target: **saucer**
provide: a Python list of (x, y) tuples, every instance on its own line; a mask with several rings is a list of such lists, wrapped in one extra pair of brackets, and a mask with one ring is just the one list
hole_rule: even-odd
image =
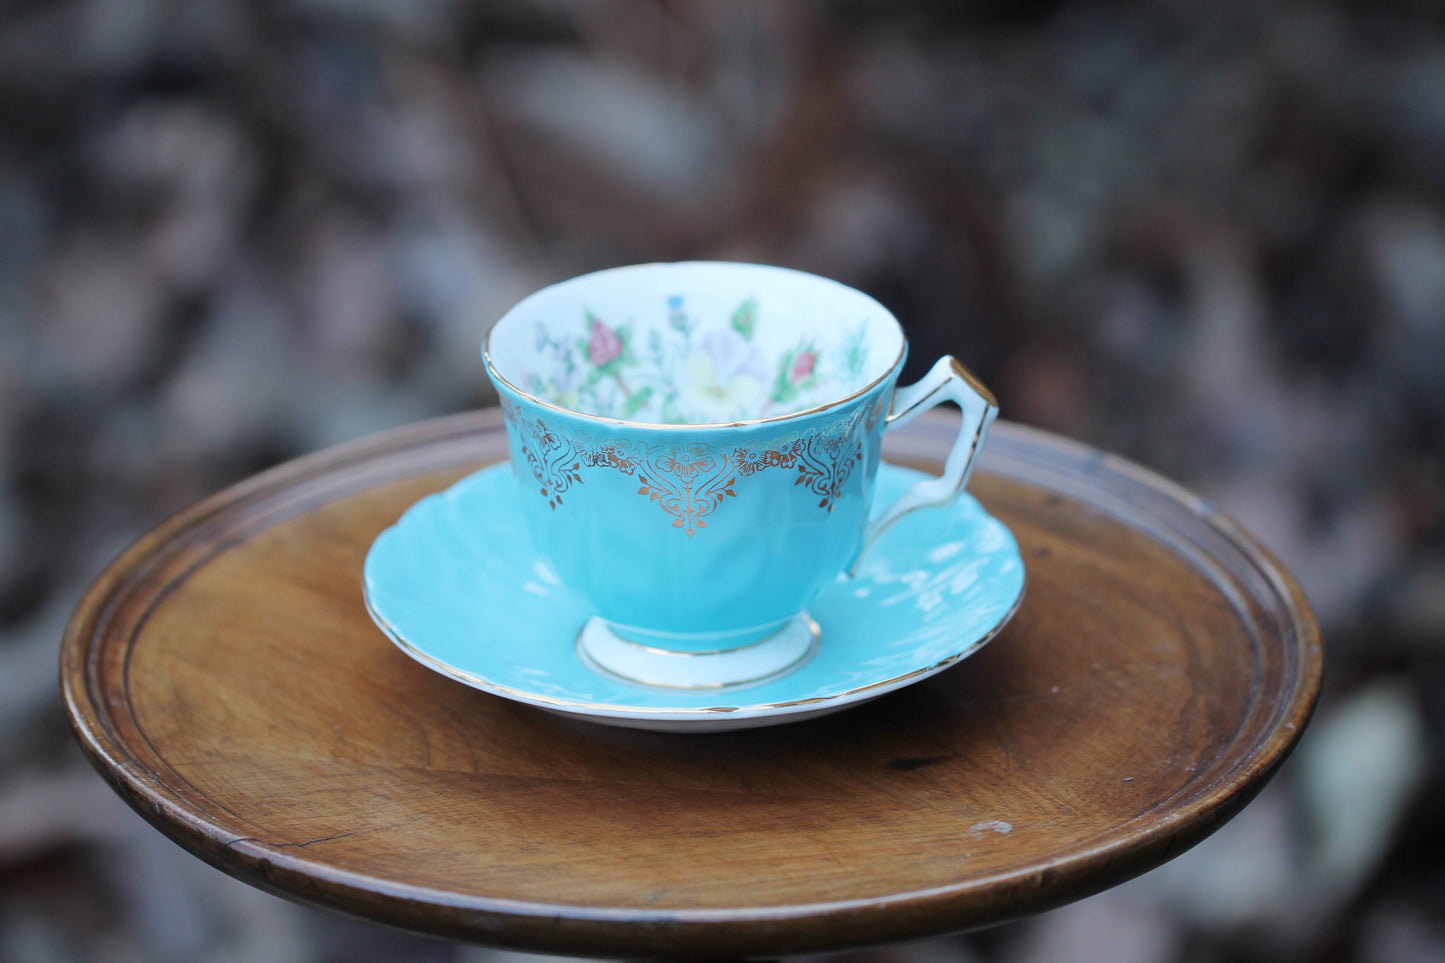
[[(374, 621), (404, 652), (433, 670), (486, 692), (561, 714), (610, 725), (672, 731), (711, 731), (757, 727), (812, 718), (873, 699), (939, 672), (983, 647), (1013, 615), (1024, 592), (1025, 570), (1012, 534), (966, 493), (949, 506), (916, 511), (891, 526), (863, 556), (852, 578), (841, 576), (808, 607), (821, 641), (787, 673), (745, 685), (708, 689), (682, 689), (631, 683), (594, 667), (578, 647), (579, 634), (594, 613), (567, 591), (536, 553), (524, 524), (512, 465), (501, 462), (415, 504), (373, 543), (364, 566), (365, 601)], [(875, 504), (884, 507), (925, 476), (885, 462), (877, 476)]]

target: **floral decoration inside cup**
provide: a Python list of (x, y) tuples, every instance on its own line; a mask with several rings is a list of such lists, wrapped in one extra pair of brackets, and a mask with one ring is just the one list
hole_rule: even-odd
[(578, 304), (574, 318), (538, 317), (532, 324), (535, 352), (518, 387), (543, 400), (585, 414), (655, 424), (704, 424), (767, 418), (798, 412), (854, 393), (879, 375), (870, 362), (871, 341), (867, 317), (838, 317), (800, 331), (795, 319), (776, 324), (776, 317), (786, 310), (755, 290), (730, 295), (672, 292), (655, 296), (647, 307), (621, 313), (599, 304)]

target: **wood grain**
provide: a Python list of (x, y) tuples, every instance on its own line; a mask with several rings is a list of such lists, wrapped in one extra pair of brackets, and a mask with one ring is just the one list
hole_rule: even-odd
[[(971, 489), (1018, 537), (1030, 580), (1017, 618), (985, 651), (937, 677), (863, 707), (814, 721), (740, 733), (681, 735), (612, 729), (564, 719), (483, 694), (429, 672), (395, 649), (366, 618), (359, 575), (369, 542), (413, 501), (506, 454), (498, 414), (485, 411), (417, 425), (287, 464), (213, 497), (164, 525), (121, 556), (88, 592), (66, 632), (61, 680), (74, 731), (102, 776), (159, 830), (224, 871), (289, 898), (444, 937), (552, 953), (713, 959), (812, 952), (911, 938), (997, 922), (1076, 899), (1157, 865), (1205, 836), (1252, 798), (1299, 737), (1318, 693), (1321, 659), (1316, 625), (1293, 579), (1243, 531), (1194, 496), (1126, 462), (1007, 422), (996, 426)], [(890, 434), (889, 459), (936, 471), (955, 430), (944, 414)]]

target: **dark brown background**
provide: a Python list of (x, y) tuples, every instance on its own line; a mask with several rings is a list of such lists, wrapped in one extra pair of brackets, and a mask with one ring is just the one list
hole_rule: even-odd
[(0, 12), (0, 960), (500, 960), (503, 954), (430, 942), (295, 907), (235, 883), (168, 844), (113, 798), (69, 744), (54, 686), (59, 630), (84, 585), (114, 552), (173, 510), (275, 461), (388, 426), (490, 402), (477, 348), (488, 325), (517, 298), (550, 281), (618, 263), (699, 257), (746, 259), (812, 269), (865, 289), (896, 311), (914, 342), (910, 376), (947, 350), (995, 387), (1007, 416), (1120, 452), (1198, 489), (1244, 521), (1297, 572), (1322, 621), (1329, 663), (1322, 711), (1280, 780), (1216, 838), (1141, 881), (1046, 916), (975, 936), (874, 951), (894, 961), (1445, 960), (1445, 863), (1438, 815), (1445, 803), (1445, 23), (1422, 3), (683, 3), (81, 0), (9, 3)]

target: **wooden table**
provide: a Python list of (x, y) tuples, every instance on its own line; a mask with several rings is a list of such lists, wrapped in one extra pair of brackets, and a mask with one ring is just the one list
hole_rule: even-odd
[[(995, 428), (971, 490), (1016, 533), (1028, 570), (1028, 593), (1014, 622), (982, 652), (939, 676), (856, 709), (811, 722), (727, 734), (681, 735), (622, 730), (563, 719), (469, 689), (415, 664), (372, 627), (361, 602), (360, 565), (372, 539), (413, 501), (507, 454), (499, 416), (485, 411), (423, 423), (291, 462), (219, 494), (165, 524), (115, 561), (87, 594), (65, 634), (61, 677), (72, 726), (96, 768), (149, 822), (202, 859), (252, 884), (293, 899), (420, 932), (485, 944), (576, 955), (712, 958), (797, 954), (914, 938), (994, 923), (1078, 899), (1159, 864), (1203, 838), (1251, 799), (1296, 743), (1317, 695), (1322, 661), (1316, 625), (1294, 581), (1254, 540), (1199, 498), (1121, 459), (1005, 422)], [(945, 414), (889, 434), (889, 459), (935, 470), (955, 431)]]

